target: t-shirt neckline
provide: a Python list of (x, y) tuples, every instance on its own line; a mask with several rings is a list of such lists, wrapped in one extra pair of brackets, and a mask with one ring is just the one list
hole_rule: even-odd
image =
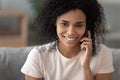
[(63, 55), (62, 54), (59, 50), (58, 48), (58, 44), (56, 44), (56, 50), (58, 54), (59, 57), (66, 62), (70, 61), (74, 61), (75, 59), (80, 58), (80, 52), (75, 56), (71, 58), (68, 58)]

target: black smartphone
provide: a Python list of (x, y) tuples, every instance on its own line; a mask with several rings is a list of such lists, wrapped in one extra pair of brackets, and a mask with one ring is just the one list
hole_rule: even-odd
[[(85, 32), (83, 37), (88, 37), (88, 29), (86, 28)], [(79, 43), (82, 44), (82, 42)]]
[(86, 28), (85, 32), (84, 37), (88, 37), (88, 29)]

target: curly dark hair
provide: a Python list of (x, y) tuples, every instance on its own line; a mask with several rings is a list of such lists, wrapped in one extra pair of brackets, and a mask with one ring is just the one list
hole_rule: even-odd
[(42, 41), (42, 43), (45, 43), (53, 41), (57, 39), (58, 39), (56, 31), (56, 29), (55, 25), (57, 17), (68, 12), (68, 11), (78, 9), (82, 10), (86, 16), (87, 20), (86, 23), (87, 21), (86, 25), (87, 29), (89, 29), (91, 33), (91, 36), (93, 44), (93, 56), (96, 52), (95, 53), (96, 49), (96, 43), (101, 43), (99, 42), (103, 41), (104, 27), (106, 20), (104, 15), (103, 8), (97, 1), (98, 0), (44, 0), (44, 2), (41, 7), (40, 12), (38, 16), (35, 21), (37, 25), (39, 31), (40, 41)]

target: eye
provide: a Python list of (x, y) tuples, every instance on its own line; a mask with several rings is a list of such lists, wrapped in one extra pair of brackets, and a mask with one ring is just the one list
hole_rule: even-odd
[(60, 23), (61, 25), (67, 27), (69, 24), (65, 22)]
[(76, 27), (82, 27), (84, 25), (80, 24), (77, 24)]

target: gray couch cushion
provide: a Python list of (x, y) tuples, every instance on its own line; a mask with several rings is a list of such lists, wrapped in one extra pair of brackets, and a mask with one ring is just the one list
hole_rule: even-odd
[(0, 48), (0, 80), (24, 80), (24, 76), (20, 71), (20, 70), (24, 63), (30, 50), (31, 50), (31, 47), (21, 48), (10, 48), (6, 47), (8, 48)]
[(120, 80), (120, 49), (111, 49), (111, 50), (113, 54), (112, 53), (113, 57), (113, 65), (115, 70), (112, 74), (112, 79), (110, 80)]

